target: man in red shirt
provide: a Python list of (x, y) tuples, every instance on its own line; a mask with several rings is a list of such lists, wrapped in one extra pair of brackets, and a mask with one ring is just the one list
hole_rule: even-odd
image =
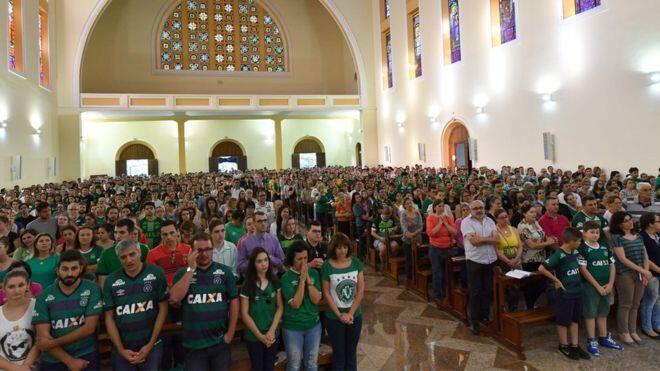
[(168, 286), (171, 287), (174, 275), (178, 269), (187, 267), (187, 257), (191, 250), (189, 245), (181, 243), (179, 238), (179, 234), (174, 221), (169, 220), (162, 223), (160, 229), (161, 239), (161, 243), (149, 252), (146, 259), (147, 263), (161, 267), (165, 273)]
[(540, 218), (539, 223), (548, 238), (554, 237), (556, 243), (551, 247), (556, 248), (563, 244), (562, 237), (563, 232), (570, 226), (570, 221), (565, 216), (558, 213), (559, 209), (559, 203), (558, 199), (549, 196), (545, 201), (546, 213)]

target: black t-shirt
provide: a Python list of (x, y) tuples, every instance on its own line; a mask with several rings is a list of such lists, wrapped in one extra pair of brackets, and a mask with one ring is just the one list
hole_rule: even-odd
[(321, 258), (326, 261), (327, 255), (328, 247), (327, 242), (323, 241), (319, 242), (316, 246), (312, 246), (308, 241), (305, 241), (307, 247), (308, 255), (308, 263), (317, 258)]
[[(645, 247), (649, 260), (653, 262), (656, 266), (660, 266), (660, 245), (659, 241), (650, 236), (646, 231), (643, 231), (640, 233), (643, 239)], [(656, 278), (660, 276), (656, 271), (651, 271)]]

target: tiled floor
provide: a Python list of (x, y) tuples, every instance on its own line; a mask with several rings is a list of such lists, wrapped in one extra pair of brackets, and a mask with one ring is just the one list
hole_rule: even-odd
[(397, 287), (392, 281), (366, 268), (366, 289), (363, 314), (363, 328), (358, 351), (359, 370), (474, 370), (495, 369), (518, 370), (571, 370), (594, 369), (660, 370), (660, 342), (645, 338), (645, 345), (632, 346), (621, 352), (605, 350), (600, 358), (587, 361), (569, 361), (556, 352), (556, 337), (553, 325), (545, 325), (532, 328), (525, 334), (527, 361), (519, 361), (515, 354), (488, 337), (473, 335), (467, 327), (415, 296), (405, 291), (403, 286)]

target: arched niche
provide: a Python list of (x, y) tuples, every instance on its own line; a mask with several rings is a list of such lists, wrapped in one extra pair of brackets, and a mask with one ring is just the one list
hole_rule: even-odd
[(442, 138), (443, 165), (451, 169), (463, 167), (470, 168), (472, 167), (472, 160), (470, 157), (470, 136), (466, 125), (460, 120), (454, 119), (448, 123), (443, 131)]
[(315, 167), (326, 167), (326, 157), (324, 145), (318, 138), (310, 136), (306, 136), (301, 138), (294, 144), (292, 154), (292, 168), (308, 167), (304, 165), (311, 162), (311, 155), (315, 155), (315, 159), (314, 163)]
[(115, 158), (115, 176), (128, 175), (136, 175), (135, 169), (142, 168), (146, 169), (148, 175), (158, 175), (158, 161), (155, 149), (148, 143), (136, 140), (124, 144), (117, 150)]
[(209, 155), (209, 172), (218, 172), (220, 168), (220, 163), (228, 162), (235, 163), (238, 170), (245, 171), (247, 170), (247, 154), (244, 146), (239, 142), (233, 139), (225, 138), (215, 143), (211, 148)]

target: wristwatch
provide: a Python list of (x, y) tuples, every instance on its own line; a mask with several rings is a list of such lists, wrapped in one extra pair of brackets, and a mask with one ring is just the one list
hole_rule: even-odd
[(190, 272), (194, 272), (194, 270), (189, 267), (187, 267), (186, 272), (186, 273)]

